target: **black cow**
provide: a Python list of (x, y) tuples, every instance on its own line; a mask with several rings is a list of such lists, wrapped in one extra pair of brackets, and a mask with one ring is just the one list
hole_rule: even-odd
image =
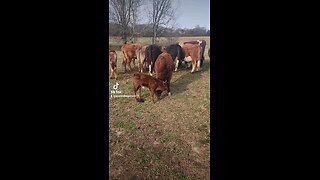
[(152, 77), (152, 73), (154, 72), (154, 66), (155, 62), (160, 54), (162, 53), (161, 51), (161, 47), (153, 44), (154, 45), (150, 45), (147, 47), (146, 48), (145, 57), (146, 55), (146, 61), (149, 67), (149, 73)]
[(179, 44), (172, 44), (166, 47), (167, 54), (168, 52), (171, 56), (175, 64), (175, 71), (177, 71), (178, 66), (183, 62), (185, 58), (185, 54), (183, 50)]

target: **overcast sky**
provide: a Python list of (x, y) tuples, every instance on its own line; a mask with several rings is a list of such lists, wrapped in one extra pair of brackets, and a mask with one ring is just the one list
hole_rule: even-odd
[(177, 20), (178, 23), (181, 28), (192, 28), (198, 25), (205, 28), (210, 29), (210, 0), (182, 0), (179, 11), (180, 15)]
[[(178, 14), (177, 23), (179, 28), (194, 28), (197, 24), (201, 27), (205, 27), (206, 29), (210, 29), (210, 0), (179, 0), (179, 9), (177, 13)], [(145, 15), (141, 17), (141, 22), (146, 22), (146, 20)], [(175, 1), (177, 0), (172, 0)]]

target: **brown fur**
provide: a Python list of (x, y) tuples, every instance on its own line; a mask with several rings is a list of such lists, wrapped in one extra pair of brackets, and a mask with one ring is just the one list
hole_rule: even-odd
[[(163, 81), (153, 77), (152, 76), (141, 73), (135, 73), (132, 75), (132, 79), (134, 88), (134, 91), (135, 97), (137, 92), (139, 89), (139, 98), (141, 98), (141, 86), (144, 86), (149, 88), (151, 97), (152, 98), (152, 102), (155, 103), (154, 99), (154, 95), (156, 92), (157, 98), (158, 100), (160, 96), (162, 91), (167, 90), (166, 82), (165, 84)], [(136, 99), (138, 100), (137, 96)]]
[(111, 73), (110, 74), (109, 79), (111, 79), (114, 74), (116, 81), (117, 79), (118, 74), (117, 71), (117, 55), (115, 51), (114, 50), (110, 50), (109, 53), (109, 65)]
[(172, 59), (171, 55), (169, 53), (163, 52), (165, 53), (160, 54), (157, 59), (155, 63), (155, 67), (156, 77), (157, 78), (165, 82), (166, 82), (167, 86), (167, 91), (170, 96), (170, 83), (175, 66)]
[(162, 46), (161, 48), (161, 52), (167, 52), (166, 46)]
[(192, 60), (192, 69), (191, 73), (192, 72), (196, 69), (196, 71), (199, 71), (200, 67), (199, 65), (201, 58), (202, 54), (201, 53), (202, 50), (200, 45), (196, 44), (187, 43), (183, 45), (182, 48), (183, 49), (185, 53), (185, 57), (186, 57), (190, 56)]
[(122, 64), (124, 68), (125, 73), (126, 71), (126, 66), (128, 65), (130, 72), (131, 70), (131, 61), (133, 60), (134, 67), (135, 65), (134, 59), (136, 59), (137, 58), (136, 53), (136, 51), (137, 49), (143, 47), (141, 46), (143, 45), (135, 43), (137, 44), (124, 44), (121, 48), (122, 53), (123, 51), (123, 60)]
[(136, 53), (137, 58), (138, 62), (138, 67), (140, 72), (144, 72), (142, 71), (146, 69), (146, 48), (149, 46), (145, 45), (147, 46), (144, 46), (137, 48)]
[(205, 59), (204, 54), (206, 45), (206, 41), (204, 40), (195, 40), (197, 41), (192, 41), (184, 42), (184, 44), (199, 44), (201, 48), (201, 59), (200, 57), (201, 62), (202, 63), (200, 63), (202, 67), (203, 64)]

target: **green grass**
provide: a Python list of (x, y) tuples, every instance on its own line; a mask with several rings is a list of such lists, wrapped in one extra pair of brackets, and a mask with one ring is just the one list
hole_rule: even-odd
[(135, 129), (136, 127), (136, 126), (133, 121), (129, 120), (127, 121), (114, 122), (114, 127), (119, 128), (131, 129)]

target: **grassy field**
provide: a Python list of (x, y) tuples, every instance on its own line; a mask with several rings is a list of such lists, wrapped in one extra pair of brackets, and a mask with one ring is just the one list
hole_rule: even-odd
[[(157, 38), (157, 44), (162, 46), (163, 45), (168, 45), (173, 44), (179, 42), (177, 41), (183, 42), (191, 40), (196, 40), (201, 39), (205, 40), (207, 44), (206, 48), (207, 50), (209, 46), (210, 48), (210, 37), (208, 36), (201, 36), (197, 37), (161, 37)], [(110, 36), (109, 39), (109, 46), (112, 47), (116, 46), (115, 50), (120, 50), (120, 46), (121, 47), (123, 42), (122, 41), (120, 37)], [(138, 37), (135, 42), (138, 42), (146, 45), (151, 44), (152, 44), (152, 38), (150, 37)]]
[[(193, 74), (190, 73), (191, 69), (181, 69), (173, 74), (173, 78), (171, 82), (171, 96), (167, 96), (166, 92), (162, 93), (160, 101), (153, 104), (150, 97), (150, 91), (146, 88), (142, 90), (142, 96), (145, 100), (144, 104), (136, 102), (134, 98), (113, 98), (109, 95), (109, 179), (210, 179), (210, 61), (207, 51), (210, 46), (209, 37), (205, 37), (208, 44), (205, 53), (205, 63), (203, 69)], [(112, 86), (117, 82), (120, 84), (121, 95), (133, 95), (133, 87), (130, 75), (138, 70), (136, 66), (131, 72), (123, 73), (122, 63), (122, 53), (118, 50), (118, 67), (119, 75), (118, 80), (111, 79), (109, 83), (109, 89), (112, 90)], [(189, 38), (179, 38), (184, 41), (200, 39), (198, 38)]]

